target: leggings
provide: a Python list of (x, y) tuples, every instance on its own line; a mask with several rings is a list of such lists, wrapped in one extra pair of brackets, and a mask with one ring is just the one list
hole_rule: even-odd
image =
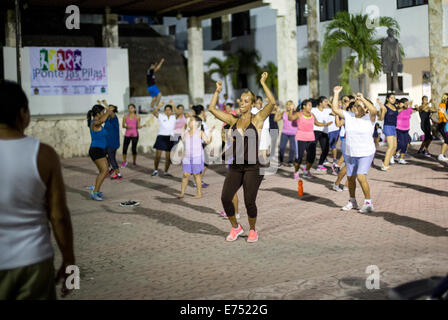
[(397, 152), (402, 151), (399, 153), (404, 154), (405, 154), (407, 150), (407, 147), (409, 143), (409, 130), (404, 131), (402, 130), (398, 130), (397, 128)]
[(296, 141), (296, 163), (301, 164), (305, 152), (306, 150), (307, 156), (307, 163), (309, 163), (313, 164), (315, 160), (316, 156), (316, 151), (317, 143), (314, 141)]
[(284, 162), (284, 156), (287, 145), (289, 141), (289, 149), (290, 147), (289, 156), (289, 163), (292, 163), (294, 160), (296, 152), (296, 148), (295, 137), (294, 135), (287, 135), (283, 133), (282, 133), (280, 142), (279, 159), (280, 162)]
[(117, 149), (111, 148), (107, 148), (106, 150), (107, 152), (108, 160), (113, 169), (116, 170), (118, 169), (118, 165), (116, 159), (116, 153)]
[(126, 155), (127, 155), (127, 151), (130, 143), (132, 140), (132, 154), (135, 155), (137, 154), (137, 146), (139, 137), (126, 137), (126, 135), (124, 139), (123, 150), (123, 154)]
[(321, 149), (322, 152), (319, 161), (318, 165), (321, 166), (323, 165), (329, 153), (329, 138), (328, 134), (320, 131), (314, 131), (316, 144), (319, 142)]
[(258, 165), (237, 165), (231, 164), (223, 186), (221, 199), (225, 212), (228, 217), (233, 217), (235, 214), (235, 209), (232, 201), (234, 196), (241, 186), (243, 186), (244, 194), (244, 200), (248, 216), (251, 218), (257, 218), (257, 212), (256, 199), (259, 188), (264, 175), (260, 175), (260, 170)]

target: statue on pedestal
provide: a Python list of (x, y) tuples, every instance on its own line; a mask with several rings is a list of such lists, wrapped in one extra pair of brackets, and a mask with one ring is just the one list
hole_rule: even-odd
[(399, 87), (398, 78), (398, 73), (402, 73), (403, 69), (402, 58), (400, 52), (400, 45), (398, 40), (394, 36), (394, 30), (390, 28), (387, 31), (388, 37), (382, 42), (381, 51), (382, 57), (383, 71), (387, 76), (387, 91), (395, 93), (402, 93)]

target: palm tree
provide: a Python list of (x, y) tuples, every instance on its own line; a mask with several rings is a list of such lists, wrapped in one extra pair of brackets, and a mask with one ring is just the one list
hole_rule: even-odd
[[(268, 61), (266, 65), (262, 67), (257, 67), (257, 79), (260, 79), (263, 72), (268, 72), (269, 76), (266, 81), (266, 85), (271, 89), (275, 96), (277, 96), (278, 90), (278, 74), (277, 76), (278, 69), (274, 62), (270, 61)], [(262, 89), (262, 87), (259, 81), (257, 81), (257, 83), (260, 89)]]
[[(208, 73), (211, 77), (214, 73), (218, 73), (219, 76), (224, 79), (225, 87), (225, 92), (228, 96), (228, 85), (227, 76), (230, 74), (234, 74), (235, 72), (238, 68), (238, 60), (237, 60), (235, 55), (229, 55), (226, 59), (222, 60), (216, 57), (211, 57), (207, 63), (209, 67), (216, 64), (216, 68), (210, 69)], [(235, 86), (235, 80), (234, 82), (233, 80), (234, 84)]]
[(239, 85), (237, 82), (239, 74), (256, 74), (259, 68), (258, 64), (261, 60), (261, 56), (257, 50), (248, 50), (241, 48), (234, 54), (236, 60), (238, 60), (237, 68), (233, 80), (235, 85)]
[[(378, 38), (376, 35), (376, 28), (369, 27), (369, 16), (360, 14), (354, 15), (344, 12), (339, 12), (332, 21), (328, 24), (325, 35), (321, 53), (321, 61), (325, 68), (327, 68), (334, 55), (342, 48), (350, 48), (350, 56), (345, 60), (340, 77), (341, 84), (344, 88), (344, 92), (348, 93), (351, 92), (350, 81), (351, 76), (358, 79), (359, 87), (362, 92), (366, 84), (366, 75), (371, 79), (376, 79), (381, 74), (382, 68), (382, 63), (380, 49), (380, 45), (385, 38)], [(394, 19), (390, 17), (380, 17), (377, 26), (390, 28), (394, 30), (395, 34), (398, 38), (400, 29), (398, 22)], [(402, 49), (401, 53), (404, 57), (404, 52)]]

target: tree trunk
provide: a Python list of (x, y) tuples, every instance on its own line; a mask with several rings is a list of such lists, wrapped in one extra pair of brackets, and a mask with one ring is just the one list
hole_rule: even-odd
[(319, 26), (317, 10), (318, 10), (317, 0), (307, 0), (307, 4), (309, 9), (309, 15), (307, 18), (308, 42), (308, 52), (310, 68), (309, 75), (309, 84), (310, 94), (312, 98), (317, 98), (319, 95), (319, 46), (320, 48), (319, 39)]
[(225, 92), (227, 95), (227, 97), (229, 93), (228, 90), (228, 82), (227, 75), (224, 75), (225, 90)]

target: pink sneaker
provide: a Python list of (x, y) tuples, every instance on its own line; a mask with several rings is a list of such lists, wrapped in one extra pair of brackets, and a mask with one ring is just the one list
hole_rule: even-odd
[(231, 242), (236, 241), (240, 235), (241, 235), (245, 232), (244, 231), (241, 225), (238, 225), (237, 229), (232, 227), (230, 234), (227, 236), (226, 241)]
[(126, 168), (126, 167), (128, 163), (127, 161), (123, 161), (121, 164), (121, 168)]
[(248, 237), (247, 242), (252, 243), (257, 242), (258, 240), (258, 232), (254, 231), (255, 230), (250, 230)]
[(299, 171), (298, 171), (294, 173), (294, 179), (296, 180), (300, 180), (300, 178)]

